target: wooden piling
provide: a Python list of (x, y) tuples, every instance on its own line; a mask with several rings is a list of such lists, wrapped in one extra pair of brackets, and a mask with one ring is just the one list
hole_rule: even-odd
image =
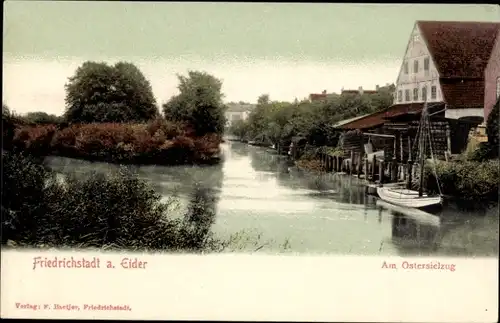
[(383, 161), (382, 160), (379, 164), (379, 184), (383, 184), (384, 180), (384, 167), (385, 162)]
[(396, 161), (396, 158), (394, 158), (391, 166), (393, 167), (390, 170), (391, 178), (391, 182), (397, 182), (397, 169), (398, 165)]
[(354, 157), (354, 153), (351, 149), (350, 159), (349, 168), (349, 175), (352, 175), (353, 173), (353, 169)]
[(365, 176), (365, 180), (368, 180), (369, 176), (368, 178), (369, 170), (369, 165), (368, 158), (365, 158), (364, 167), (364, 172), (363, 172)]
[(358, 156), (357, 161), (357, 177), (360, 178), (361, 178), (362, 170), (362, 159), (361, 152)]
[(371, 180), (374, 181), (375, 181), (376, 171), (376, 157), (377, 156), (373, 155), (371, 172)]
[(408, 173), (407, 174), (407, 180), (406, 185), (407, 189), (411, 189), (412, 177), (413, 164), (411, 160), (408, 160), (407, 169)]

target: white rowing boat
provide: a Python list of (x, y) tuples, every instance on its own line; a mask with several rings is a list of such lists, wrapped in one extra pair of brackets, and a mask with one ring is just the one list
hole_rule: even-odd
[[(427, 111), (427, 102), (425, 102), (422, 112), (422, 116), (420, 122), (418, 137), (419, 137), (419, 142), (420, 154), (419, 158), (420, 172), (420, 189), (419, 191), (407, 189), (397, 185), (386, 185), (377, 187), (377, 193), (382, 200), (397, 206), (420, 209), (432, 207), (441, 206), (443, 202), (442, 195), (430, 196), (424, 192), (424, 171), (426, 159), (426, 145), (429, 144), (432, 159), (433, 157), (431, 136), (429, 126), (430, 121)], [(434, 169), (436, 177), (437, 179), (437, 175)]]

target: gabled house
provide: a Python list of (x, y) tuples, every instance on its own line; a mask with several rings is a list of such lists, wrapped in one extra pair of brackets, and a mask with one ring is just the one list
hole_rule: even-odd
[(435, 138), (439, 143), (442, 155), (460, 153), (467, 143), (468, 133), (471, 128), (483, 122), (485, 111), (485, 71), (491, 56), (497, 35), (500, 28), (500, 23), (488, 22), (417, 21), (414, 26), (407, 46), (400, 71), (397, 78), (394, 103), (390, 108), (354, 119), (350, 122), (334, 125), (338, 130), (350, 130), (357, 129), (367, 132), (390, 133), (396, 135), (400, 152), (396, 154), (398, 159), (404, 160), (408, 157), (418, 125), (419, 115), (426, 100), (430, 105), (435, 120), (436, 134)]
[(426, 21), (417, 21), (412, 31), (397, 81), (395, 104), (422, 103), (426, 97), (428, 102), (443, 103), (446, 108), (445, 117), (451, 119), (470, 118), (478, 120), (484, 118), (484, 72), (488, 63), (494, 44), (495, 38), (500, 28), (500, 23), (480, 22)]
[(496, 36), (495, 44), (491, 53), (489, 61), (485, 71), (485, 85), (484, 108), (484, 118), (485, 123), (494, 105), (500, 96), (500, 30)]

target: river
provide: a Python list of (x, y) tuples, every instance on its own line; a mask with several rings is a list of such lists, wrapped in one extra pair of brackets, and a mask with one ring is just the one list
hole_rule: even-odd
[[(333, 174), (314, 175), (300, 171), (290, 165), (286, 157), (273, 154), (265, 149), (234, 142), (223, 143), (224, 162), (215, 166), (129, 166), (142, 178), (150, 182), (166, 200), (173, 195), (180, 199), (179, 215), (187, 208), (194, 192), (205, 201), (204, 206), (215, 214), (211, 229), (218, 237), (225, 238), (233, 237), (233, 251), (271, 253), (343, 254), (363, 255), (482, 256), (498, 256), (499, 231), (498, 206), (473, 212), (462, 211), (458, 206), (450, 205), (438, 216), (420, 212), (404, 211), (395, 212), (373, 197), (365, 195), (362, 183), (355, 178)], [(46, 157), (47, 164), (58, 173), (79, 173), (84, 174), (88, 171), (107, 172), (119, 166), (115, 165), (58, 157)]]

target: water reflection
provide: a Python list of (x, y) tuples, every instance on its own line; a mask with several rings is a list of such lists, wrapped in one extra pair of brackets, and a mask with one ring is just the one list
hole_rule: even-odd
[[(366, 195), (361, 181), (353, 177), (349, 177), (336, 174), (315, 174), (298, 169), (287, 157), (269, 153), (262, 149), (254, 148), (248, 151), (251, 161), (252, 168), (264, 177), (275, 177), (279, 184), (291, 189), (296, 190), (306, 189), (312, 192), (305, 193), (312, 198), (333, 198), (342, 203), (358, 205), (374, 206), (374, 199)], [(232, 144), (237, 147), (239, 144)], [(232, 145), (231, 149), (234, 149)]]
[(75, 174), (77, 176), (84, 177), (88, 176), (89, 172), (108, 173), (115, 171), (122, 167), (131, 174), (147, 180), (155, 190), (165, 198), (179, 197), (179, 204), (177, 208), (172, 210), (172, 215), (183, 217), (185, 227), (190, 233), (189, 246), (195, 250), (201, 247), (211, 231), (217, 212), (217, 207), (223, 180), (222, 165), (210, 166), (192, 166), (168, 167), (151, 165), (145, 166), (127, 165), (125, 166), (65, 158), (48, 157), (45, 161), (49, 166), (61, 175)]
[[(192, 243), (199, 244), (211, 231), (222, 239), (241, 232), (251, 232), (262, 239), (262, 243), (244, 242), (241, 251), (315, 253), (373, 255), (448, 255), (487, 256), (498, 255), (498, 209), (493, 208), (486, 212), (466, 212), (458, 208), (448, 207), (438, 217), (424, 213), (413, 214), (406, 209), (400, 210), (381, 205), (374, 197), (365, 195), (362, 182), (356, 178), (331, 174), (316, 175), (297, 169), (286, 157), (270, 153), (264, 149), (234, 142), (223, 144), (224, 162), (219, 165), (201, 167), (193, 166), (164, 167), (160, 166), (128, 166), (140, 177), (148, 180), (165, 199), (173, 195), (180, 197), (179, 215), (183, 215), (187, 225), (199, 234), (200, 238)], [(60, 158), (48, 158), (49, 165), (60, 172), (79, 172), (92, 170), (106, 173), (119, 166), (102, 163), (96, 163)], [(284, 250), (283, 244), (289, 246)]]
[(392, 217), (391, 222), (392, 232), (391, 241), (400, 255), (432, 255), (453, 256), (457, 255), (468, 256), (489, 256), (498, 255), (498, 214), (496, 208), (489, 209), (481, 216), (461, 213), (457, 208), (446, 209), (438, 216), (421, 211), (396, 207), (379, 200), (377, 204), (379, 208), (379, 218), (384, 210), (388, 210)]

